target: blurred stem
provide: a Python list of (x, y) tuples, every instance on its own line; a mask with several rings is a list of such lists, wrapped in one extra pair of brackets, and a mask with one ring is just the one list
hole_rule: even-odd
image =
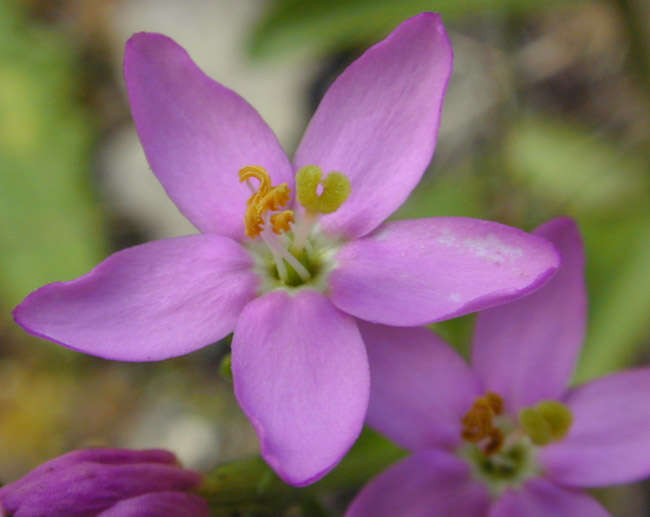
[(318, 501), (318, 496), (327, 493), (353, 490), (361, 486), (369, 479), (403, 456), (403, 451), (374, 432), (366, 430), (336, 469), (319, 482), (308, 487), (298, 488), (285, 484), (260, 457), (253, 457), (226, 463), (215, 468), (207, 474), (204, 482), (198, 492), (208, 500), (214, 515), (221, 517), (241, 516), (260, 517), (270, 515), (277, 516), (292, 505), (310, 509), (308, 515), (316, 515), (315, 508), (319, 509), (322, 515), (328, 514)]

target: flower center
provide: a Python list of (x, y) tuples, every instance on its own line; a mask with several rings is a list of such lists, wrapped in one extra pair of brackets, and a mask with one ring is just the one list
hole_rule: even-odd
[(472, 406), (462, 419), (461, 435), (464, 441), (457, 453), (471, 465), (475, 477), (486, 484), (492, 493), (497, 495), (510, 486), (519, 486), (526, 479), (540, 475), (536, 459), (536, 452), (539, 448), (564, 438), (570, 429), (572, 418), (570, 410), (562, 403), (555, 401), (543, 401), (534, 406), (522, 409), (516, 419), (504, 412), (504, 403), (502, 397), (495, 393), (489, 392), (477, 398)]
[[(348, 197), (350, 190), (349, 178), (339, 172), (331, 172), (323, 179), (323, 170), (311, 164), (300, 169), (296, 175), (296, 197), (303, 210), (295, 212), (287, 208), (291, 200), (291, 191), (285, 182), (273, 187), (269, 173), (260, 166), (246, 166), (239, 171), (240, 182), (246, 182), (253, 193), (247, 202), (244, 218), (246, 236), (250, 237), (249, 248), (256, 261), (256, 269), (264, 281), (261, 289), (265, 291), (280, 287), (296, 288), (307, 284), (323, 289), (325, 276), (332, 266), (332, 259), (337, 244), (316, 230), (320, 214), (334, 213)], [(258, 183), (257, 190), (252, 183), (254, 178)]]

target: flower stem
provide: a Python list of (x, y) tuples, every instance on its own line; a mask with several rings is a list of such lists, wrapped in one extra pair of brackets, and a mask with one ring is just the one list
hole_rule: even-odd
[(366, 430), (348, 454), (332, 472), (316, 484), (301, 488), (292, 487), (284, 483), (260, 457), (253, 457), (222, 464), (206, 474), (204, 481), (198, 491), (210, 504), (214, 515), (222, 517), (237, 515), (281, 515), (286, 508), (298, 504), (307, 504), (323, 495), (358, 488), (393, 462), (403, 457), (404, 452), (386, 439), (372, 431)]

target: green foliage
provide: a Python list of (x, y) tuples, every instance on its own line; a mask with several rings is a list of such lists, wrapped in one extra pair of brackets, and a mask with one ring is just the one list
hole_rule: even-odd
[(633, 152), (623, 152), (607, 140), (581, 128), (547, 120), (532, 117), (515, 124), (505, 141), (505, 154), (510, 170), (523, 187), (541, 198), (548, 204), (557, 208), (570, 206), (574, 213), (601, 218), (633, 209), (648, 201), (649, 179), (647, 175), (647, 161)]
[(543, 2), (532, 0), (402, 0), (277, 0), (272, 2), (253, 34), (250, 44), (252, 55), (259, 57), (269, 57), (291, 52), (303, 52), (307, 49), (321, 53), (355, 45), (367, 45), (388, 32), (405, 19), (425, 11), (440, 12), (446, 21), (470, 15), (520, 12), (535, 9), (546, 9), (565, 2), (554, 0)]
[(26, 23), (6, 2), (0, 2), (0, 142), (0, 279), (0, 294), (9, 306), (16, 303), (31, 290), (47, 282), (71, 279), (89, 270), (105, 253), (104, 237), (96, 201), (91, 199), (88, 182), (88, 155), (93, 136), (93, 125), (74, 99), (73, 91), (81, 73), (75, 67), (75, 52), (62, 35)]
[(650, 304), (650, 214), (647, 210), (625, 220), (614, 220), (606, 222), (590, 222), (583, 226), (587, 245), (588, 259), (593, 258), (592, 265), (588, 265), (588, 279), (592, 288), (590, 292), (590, 325), (586, 344), (576, 376), (576, 381), (581, 382), (615, 371), (634, 363), (641, 352), (648, 350), (648, 340), (650, 336), (650, 323), (648, 319)]
[(284, 483), (280, 479), (261, 458), (255, 457), (231, 462), (218, 466), (206, 475), (205, 480), (198, 492), (209, 501), (215, 516), (231, 517), (245, 515), (252, 517), (280, 516), (290, 507), (301, 506), (303, 510), (302, 515), (327, 515), (326, 511), (319, 502), (320, 496), (342, 490), (346, 491), (360, 487), (373, 477), (404, 455), (403, 451), (386, 439), (369, 429), (365, 429), (355, 444), (341, 462), (331, 473), (314, 485), (302, 488), (295, 488)]

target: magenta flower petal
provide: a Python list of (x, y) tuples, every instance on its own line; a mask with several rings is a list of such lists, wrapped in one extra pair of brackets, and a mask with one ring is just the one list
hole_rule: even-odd
[(159, 34), (137, 33), (127, 43), (124, 60), (124, 71), (133, 118), (149, 164), (171, 198), (182, 212), (201, 232), (219, 234), (238, 239), (243, 238), (243, 216), (250, 191), (239, 182), (237, 174), (239, 169), (247, 165), (258, 165), (266, 168), (276, 184), (284, 182), (293, 185), (292, 169), (289, 161), (273, 133), (254, 109), (237, 94), (206, 76), (194, 63), (184, 49), (169, 38)]
[(121, 501), (109, 509), (101, 513), (98, 517), (169, 517), (176, 516), (209, 517), (210, 513), (209, 507), (206, 501), (197, 495), (180, 492), (162, 492), (158, 493), (152, 493)]
[(163, 359), (184, 354), (212, 343), (231, 332), (244, 305), (255, 296), (258, 281), (251, 269), (251, 257), (239, 244), (227, 238), (215, 235), (197, 235), (147, 243), (115, 253), (87, 274), (73, 281), (49, 284), (30, 294), (14, 311), (15, 320), (28, 332), (82, 352), (106, 358), (130, 361), (147, 361)]
[(569, 434), (562, 442), (546, 447), (539, 452), (539, 460), (548, 476), (563, 484), (584, 487), (591, 487), (635, 481), (650, 476), (650, 367), (612, 375), (590, 382), (570, 392), (566, 402), (573, 413), (574, 422)]
[(398, 326), (413, 326), (458, 316), (506, 302), (532, 291), (547, 281), (558, 267), (559, 258), (553, 246), (547, 241), (517, 229), (496, 223), (466, 218), (441, 217), (437, 218), (391, 222), (384, 225), (371, 235), (345, 245), (336, 256), (337, 266), (329, 278), (332, 302), (340, 309), (364, 320)]
[(511, 412), (545, 399), (556, 399), (561, 397), (567, 386), (583, 341), (586, 323), (586, 291), (584, 283), (584, 257), (582, 241), (576, 224), (570, 219), (563, 218), (551, 221), (539, 227), (534, 233), (549, 240), (557, 247), (562, 259), (562, 265), (557, 273), (548, 284), (533, 294), (515, 302), (480, 313), (477, 320), (473, 349), (473, 365), (488, 389), (501, 394)]
[(522, 489), (516, 490), (512, 489), (503, 494), (494, 505), (489, 513), (488, 517), (601, 517), (606, 517), (610, 514), (592, 498), (584, 493), (561, 488), (543, 479), (536, 479), (526, 484)]
[(9, 491), (15, 492), (23, 486), (31, 483), (40, 478), (45, 474), (55, 474), (64, 470), (70, 466), (81, 463), (112, 464), (119, 464), (123, 465), (141, 463), (155, 463), (171, 465), (178, 465), (178, 461), (175, 455), (168, 451), (159, 449), (139, 450), (104, 448), (90, 448), (73, 451), (48, 461), (40, 465), (18, 480), (0, 488), (0, 500)]
[(45, 463), (21, 479), (0, 488), (0, 504), (11, 516), (20, 517), (46, 516), (50, 517), (85, 516), (95, 516), (122, 500), (154, 492), (180, 492), (194, 489), (201, 483), (202, 475), (179, 467), (172, 454), (161, 451), (133, 451), (121, 449), (96, 449), (70, 453)]
[(304, 290), (294, 294), (275, 291), (253, 301), (244, 310), (237, 324), (232, 345), (232, 364), (235, 393), (242, 408), (253, 424), (260, 439), (263, 457), (287, 483), (304, 486), (323, 476), (339, 461), (358, 436), (364, 420), (369, 394), (369, 370), (364, 345), (354, 319), (336, 310), (323, 295), (314, 291)]
[(441, 339), (429, 330), (421, 327), (409, 328), (388, 327), (359, 321), (359, 327), (367, 349), (371, 375), (371, 387), (367, 423), (402, 446), (412, 450), (419, 450), (433, 447), (454, 448), (461, 440), (461, 419), (481, 391), (478, 379), (463, 359)]
[(351, 193), (349, 199), (337, 212), (321, 219), (325, 231), (357, 237), (370, 232), (403, 203), (427, 167), (434, 151), (445, 89), (452, 69), (452, 49), (439, 15), (424, 13), (408, 20), (395, 29), (385, 40), (373, 46), (341, 74), (328, 90), (311, 121), (295, 156), (296, 167), (312, 164), (322, 167), (325, 172), (334, 170), (342, 172), (351, 179)]
[(420, 451), (399, 462), (369, 482), (356, 497), (346, 512), (346, 517), (422, 517), (443, 516), (466, 517), (484, 517), (489, 504), (489, 496), (486, 490), (471, 478), (469, 467), (453, 454), (437, 450)]

